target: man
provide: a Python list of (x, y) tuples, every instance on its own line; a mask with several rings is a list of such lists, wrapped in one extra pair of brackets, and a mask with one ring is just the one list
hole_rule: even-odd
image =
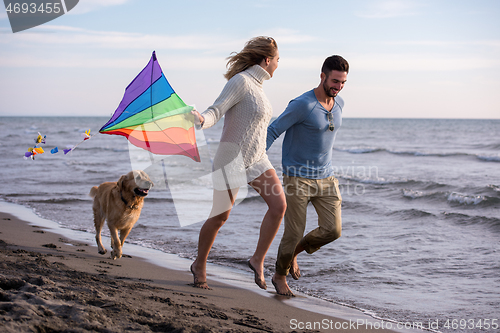
[[(333, 176), (332, 152), (335, 136), (342, 122), (342, 109), (345, 103), (338, 95), (345, 85), (349, 69), (348, 62), (340, 56), (335, 55), (327, 58), (323, 64), (320, 84), (315, 88), (292, 100), (282, 114), (268, 127), (267, 142), (267, 150), (282, 133), (286, 132), (282, 147), (283, 182), (287, 204), (284, 233), (280, 243), (276, 264), (276, 271), (272, 279), (278, 295), (294, 296), (285, 280), (288, 273), (296, 280), (301, 276), (297, 261), (297, 255), (304, 251), (310, 254), (341, 236), (341, 197), (337, 179)], [(318, 215), (318, 227), (303, 237), (306, 224), (307, 206), (311, 201)]]

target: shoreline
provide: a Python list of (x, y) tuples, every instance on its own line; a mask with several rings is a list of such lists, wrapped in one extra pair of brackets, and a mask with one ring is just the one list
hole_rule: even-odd
[[(254, 285), (250, 273), (210, 264), (209, 284), (213, 289), (208, 291), (195, 288), (189, 285), (192, 280), (189, 268), (191, 261), (174, 255), (132, 244), (126, 244), (125, 253), (130, 255), (116, 261), (98, 254), (93, 234), (81, 231), (62, 228), (55, 222), (40, 218), (28, 208), (16, 204), (0, 201), (0, 247), (3, 256), (18, 256), (15, 261), (22, 262), (27, 259), (25, 251), (50, 263), (54, 272), (46, 277), (56, 284), (68, 285), (67, 281), (57, 281), (58, 272), (78, 271), (89, 279), (96, 278), (134, 290), (138, 283), (167, 296), (154, 296), (138, 299), (134, 297), (135, 292), (124, 292), (130, 308), (138, 311), (155, 310), (132, 323), (126, 322), (116, 327), (117, 331), (122, 331), (127, 327), (145, 326), (139, 330), (154, 328), (165, 322), (191, 332), (206, 331), (224, 331), (253, 332), (258, 331), (285, 332), (312, 329), (322, 331), (367, 332), (422, 332), (416, 329), (397, 329), (396, 322), (375, 319), (355, 309), (328, 302), (298, 293), (297, 297), (289, 298), (277, 295), (272, 287), (265, 291)], [(48, 319), (37, 316), (29, 316), (20, 322), (0, 308), (0, 326), (10, 324), (13, 332), (20, 331), (45, 320), (47, 325), (64, 325), (64, 315), (56, 313)], [(93, 317), (93, 321), (84, 320), (80, 332), (90, 331), (88, 322), (110, 328)], [(93, 313), (95, 306), (83, 297), (85, 313)], [(0, 272), (0, 279), (13, 282), (4, 266)], [(174, 309), (164, 307), (165, 299), (180, 305)], [(47, 293), (44, 287), (51, 283), (45, 283), (37, 288), (41, 295)], [(145, 318), (156, 319), (149, 325), (138, 323)], [(20, 290), (12, 292), (17, 295), (28, 285), (32, 285), (27, 279)], [(12, 295), (2, 296), (13, 301), (14, 305), (20, 301)], [(124, 298), (112, 297), (109, 303), (115, 304)], [(113, 316), (105, 322), (122, 322)], [(102, 281), (96, 284), (88, 282), (91, 287), (98, 288)], [(152, 304), (144, 308), (144, 300)], [(103, 303), (98, 309), (106, 308)], [(65, 267), (57, 269), (57, 264)], [(191, 309), (184, 312), (178, 309)]]

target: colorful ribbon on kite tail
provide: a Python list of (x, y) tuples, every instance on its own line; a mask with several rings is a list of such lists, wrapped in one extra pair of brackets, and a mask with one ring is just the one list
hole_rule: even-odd
[(200, 158), (196, 142), (194, 123), (194, 117), (191, 113), (193, 107), (187, 106), (171, 87), (163, 73), (156, 58), (154, 51), (148, 64), (127, 87), (122, 100), (110, 120), (100, 129), (100, 133), (125, 136), (133, 145), (149, 151), (154, 154), (165, 155), (184, 155), (199, 163)]
[[(88, 129), (90, 130), (83, 132), (85, 133), (81, 133), (81, 135), (83, 138), (84, 139), (75, 145), (67, 145), (65, 150), (64, 148), (63, 150), (65, 155), (73, 151), (79, 145), (87, 140), (91, 139), (92, 137), (96, 135), (97, 134), (90, 135), (90, 131), (92, 130)], [(53, 154), (58, 152), (58, 148), (56, 147), (50, 152), (53, 153)]]
[[(37, 138), (34, 140), (36, 144), (34, 147), (30, 147), (23, 157), (26, 159), (30, 158), (34, 160), (35, 155), (42, 154), (45, 152), (41, 147), (38, 147), (39, 144), (46, 144), (46, 136), (42, 136), (39, 132)], [(90, 133), (90, 129), (80, 134), (84, 139), (75, 145), (68, 145), (67, 148), (63, 150), (65, 155), (72, 151), (79, 145), (85, 141), (90, 139), (97, 134), (91, 135)], [(50, 150), (51, 154), (55, 154), (59, 152), (58, 146)]]
[(28, 148), (28, 150), (24, 155), (24, 159), (26, 159), (31, 158), (33, 161), (35, 156), (39, 154), (43, 154), (44, 152), (43, 148), (37, 146), (40, 144), (45, 144), (46, 142), (46, 136), (42, 136), (39, 131), (38, 133), (38, 137), (34, 139), (35, 145), (36, 146)]

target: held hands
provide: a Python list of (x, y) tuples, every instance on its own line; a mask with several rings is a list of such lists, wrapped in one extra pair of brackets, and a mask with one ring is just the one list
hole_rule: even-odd
[(194, 122), (197, 127), (198, 127), (202, 126), (204, 122), (204, 118), (197, 110), (193, 109), (190, 113), (194, 115)]

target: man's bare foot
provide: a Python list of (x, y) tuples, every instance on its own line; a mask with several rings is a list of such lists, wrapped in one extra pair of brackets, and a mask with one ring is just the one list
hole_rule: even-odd
[(267, 285), (265, 281), (265, 279), (262, 272), (259, 274), (256, 269), (251, 262), (251, 258), (247, 263), (249, 267), (254, 273), (254, 280), (257, 285), (262, 289), (266, 290), (267, 289)]
[(295, 256), (292, 261), (291, 266), (289, 272), (293, 279), (297, 280), (301, 277), (301, 273), (297, 262), (297, 257)]
[(286, 276), (280, 275), (276, 273), (275, 273), (271, 280), (276, 290), (277, 294), (285, 296), (289, 296), (293, 297), (295, 296), (290, 289), (288, 285), (286, 280)]
[(205, 276), (205, 281), (200, 281), (200, 276), (196, 274), (193, 268), (194, 263), (193, 263), (190, 268), (190, 270), (193, 275), (194, 281), (193, 285), (194, 287), (204, 289), (211, 290), (206, 281), (206, 277)]

